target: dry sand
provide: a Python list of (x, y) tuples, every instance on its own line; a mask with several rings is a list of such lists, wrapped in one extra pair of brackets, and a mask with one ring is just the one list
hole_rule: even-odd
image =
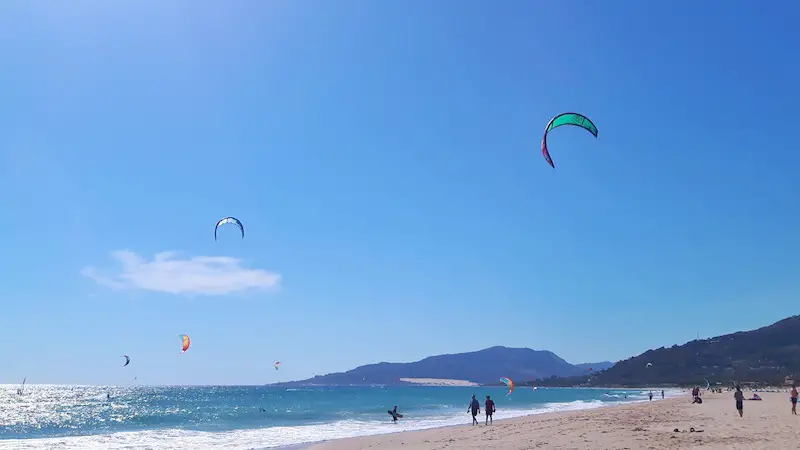
[[(719, 394), (704, 393), (704, 404), (691, 404), (691, 396), (582, 411), (543, 414), (498, 421), (489, 426), (474, 426), (469, 425), (329, 441), (311, 446), (313, 450), (396, 449), (412, 450), (505, 449), (511, 450), (544, 449), (632, 450), (645, 449), (768, 449), (783, 450), (800, 449), (800, 415), (792, 415), (787, 393), (760, 393), (763, 401), (744, 401), (744, 418), (738, 417), (732, 391)], [(470, 424), (471, 418), (465, 413), (465, 423)], [(690, 433), (690, 428), (703, 431)], [(745, 392), (747, 398), (753, 393)]]

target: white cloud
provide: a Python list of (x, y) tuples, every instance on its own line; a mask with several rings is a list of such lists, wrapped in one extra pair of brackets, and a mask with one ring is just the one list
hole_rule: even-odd
[(148, 261), (135, 253), (127, 250), (112, 252), (112, 257), (121, 263), (121, 272), (111, 277), (98, 274), (96, 268), (90, 267), (83, 268), (81, 273), (99, 284), (116, 289), (125, 289), (144, 290), (178, 294), (223, 295), (254, 289), (262, 289), (278, 287), (281, 275), (259, 269), (249, 269), (241, 267), (239, 259), (228, 257), (219, 257), (199, 256), (181, 260), (175, 252), (164, 252), (156, 254), (152, 261)]

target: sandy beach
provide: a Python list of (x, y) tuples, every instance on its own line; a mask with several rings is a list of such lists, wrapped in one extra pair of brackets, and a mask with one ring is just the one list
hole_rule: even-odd
[[(493, 425), (485, 426), (481, 415), (481, 426), (471, 426), (469, 413), (464, 414), (465, 426), (460, 426), (330, 441), (309, 446), (315, 450), (401, 449), (409, 450), (460, 449), (584, 449), (588, 450), (617, 449), (687, 449), (692, 448), (715, 449), (777, 449), (784, 450), (800, 448), (800, 416), (791, 414), (788, 393), (760, 393), (763, 401), (744, 401), (744, 418), (738, 416), (731, 391), (718, 394), (703, 393), (704, 404), (691, 404), (691, 395), (662, 400), (581, 411), (543, 414), (496, 421)], [(503, 411), (498, 411), (494, 417), (501, 420)], [(752, 392), (744, 392), (747, 398), (752, 397)]]

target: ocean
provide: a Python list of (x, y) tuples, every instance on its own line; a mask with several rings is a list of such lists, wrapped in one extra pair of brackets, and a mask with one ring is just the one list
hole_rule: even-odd
[[(21, 396), (17, 394), (18, 385), (0, 386), (0, 449), (56, 448), (61, 449), (202, 449), (206, 448), (249, 449), (275, 448), (332, 439), (472, 423), (466, 408), (473, 393), (482, 401), (490, 394), (496, 405), (495, 420), (553, 411), (586, 409), (647, 399), (648, 390), (622, 390), (543, 388), (536, 389), (519, 387), (508, 397), (504, 387), (442, 387), (404, 386), (279, 388), (258, 386), (138, 386), (132, 387), (29, 385)], [(387, 411), (395, 405), (404, 418), (394, 425)]]

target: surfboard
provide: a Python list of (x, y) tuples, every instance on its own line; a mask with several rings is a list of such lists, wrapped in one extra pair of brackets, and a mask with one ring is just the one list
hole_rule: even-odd
[(403, 415), (398, 413), (393, 412), (392, 410), (388, 410), (387, 412), (394, 417), (401, 418), (403, 418)]

